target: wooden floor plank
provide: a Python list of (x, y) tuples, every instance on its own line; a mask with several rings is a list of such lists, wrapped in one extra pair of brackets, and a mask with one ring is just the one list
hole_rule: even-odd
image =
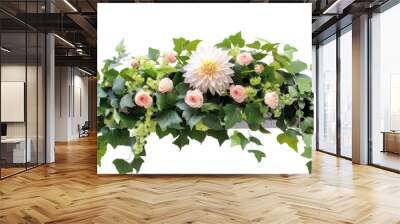
[(100, 176), (96, 174), (96, 141), (94, 136), (65, 144), (56, 144), (56, 163), (42, 166), (0, 181), (0, 223), (154, 223), (386, 223), (400, 223), (400, 175), (368, 166), (355, 165), (348, 161), (317, 152), (313, 156), (313, 175), (222, 175), (218, 176), (206, 175), (192, 175), (176, 176), (172, 175), (150, 176)]

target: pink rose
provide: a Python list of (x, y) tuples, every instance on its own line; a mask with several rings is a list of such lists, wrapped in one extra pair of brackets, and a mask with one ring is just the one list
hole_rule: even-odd
[(270, 92), (266, 93), (264, 97), (264, 101), (266, 105), (273, 109), (277, 108), (277, 107), (279, 103), (279, 97), (277, 93), (275, 92)]
[(162, 78), (164, 79), (161, 79), (158, 85), (158, 91), (162, 93), (166, 93), (171, 91), (173, 88), (173, 83), (171, 79), (167, 78)]
[(230, 89), (230, 96), (238, 103), (242, 103), (247, 97), (247, 96), (245, 92), (245, 88), (243, 86), (239, 85), (231, 85), (229, 91)]
[(137, 92), (134, 99), (136, 104), (137, 105), (141, 107), (148, 108), (152, 105), (153, 101), (153, 100), (149, 93), (142, 90), (141, 90)]
[(138, 69), (140, 65), (139, 61), (135, 58), (133, 58), (131, 64), (132, 67), (136, 69)]
[(250, 53), (248, 53), (244, 52), (246, 53), (241, 53), (236, 56), (236, 63), (237, 63), (242, 66), (247, 65), (249, 65), (253, 60), (253, 58)]
[(261, 64), (257, 64), (255, 67), (255, 72), (259, 74), (263, 72), (264, 70), (264, 66)]
[(165, 62), (166, 61), (169, 63), (175, 63), (177, 59), (176, 58), (175, 54), (172, 52), (167, 52), (164, 57), (165, 58)]
[(185, 103), (191, 107), (194, 108), (200, 108), (203, 104), (203, 95), (201, 91), (197, 89), (195, 90), (188, 90), (185, 97)]

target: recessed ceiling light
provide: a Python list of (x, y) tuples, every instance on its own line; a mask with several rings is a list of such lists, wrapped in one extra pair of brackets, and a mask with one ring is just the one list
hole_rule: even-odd
[(68, 5), (73, 11), (78, 12), (78, 11), (68, 0), (64, 0), (64, 3)]
[(58, 38), (58, 39), (62, 41), (66, 44), (73, 48), (75, 48), (75, 45), (65, 39), (60, 36), (56, 34), (53, 35)]
[(0, 47), (1, 51), (3, 51), (7, 53), (10, 53), (12, 51), (4, 47), (1, 47), (1, 49)]
[(91, 73), (85, 70), (78, 67), (78, 71), (79, 70), (84, 73), (88, 75), (93, 75)]

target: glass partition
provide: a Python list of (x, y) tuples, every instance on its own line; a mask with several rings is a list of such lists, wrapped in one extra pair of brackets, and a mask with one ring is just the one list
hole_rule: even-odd
[(319, 45), (318, 52), (318, 96), (318, 150), (336, 154), (336, 81), (336, 36), (333, 36), (323, 43)]
[(352, 156), (352, 35), (351, 26), (348, 26), (342, 33), (340, 37), (340, 155), (349, 158), (353, 157)]
[(400, 102), (399, 98), (400, 94), (400, 70), (398, 56), (400, 49), (399, 41), (400, 37), (398, 30), (398, 24), (400, 20), (400, 4), (399, 4), (382, 13), (374, 15), (371, 19), (372, 38), (372, 55), (371, 92), (370, 105), (371, 127), (370, 132), (372, 144), (371, 146), (370, 157), (372, 164), (395, 170), (400, 171)]
[[(45, 35), (33, 27), (18, 20), (7, 14), (0, 12), (0, 45), (1, 49), (0, 64), (0, 90), (1, 95), (0, 100), (1, 141), (0, 148), (0, 179), (4, 178), (37, 166), (41, 164), (45, 163), (45, 73), (45, 63), (46, 57), (45, 46), (46, 42)], [(0, 1), (0, 7), (6, 7), (9, 9), (14, 9), (19, 13), (27, 12), (32, 13), (43, 12), (43, 1), (20, 1), (16, 5), (15, 2), (6, 2)]]

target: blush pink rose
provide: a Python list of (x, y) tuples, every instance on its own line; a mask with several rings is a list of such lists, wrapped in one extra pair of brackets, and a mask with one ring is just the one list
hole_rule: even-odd
[(268, 106), (273, 109), (277, 108), (277, 107), (279, 104), (279, 97), (277, 93), (275, 92), (269, 92), (265, 94), (264, 99), (264, 103)]
[(250, 53), (248, 53), (244, 52), (246, 53), (241, 53), (236, 56), (236, 63), (237, 63), (242, 66), (246, 65), (246, 66), (250, 64), (253, 60), (253, 58)]
[(239, 85), (231, 85), (229, 90), (230, 92), (230, 96), (238, 103), (242, 103), (247, 97), (246, 93), (245, 92), (245, 88), (243, 86)]
[(171, 79), (167, 78), (162, 78), (164, 79), (161, 79), (158, 85), (158, 91), (162, 93), (166, 93), (171, 91), (173, 88), (173, 83)]
[(166, 61), (169, 63), (175, 63), (177, 59), (176, 58), (175, 54), (172, 52), (167, 52), (164, 57), (165, 58), (165, 62)]
[(140, 65), (139, 60), (138, 60), (135, 58), (133, 58), (131, 64), (132, 67), (136, 69), (138, 69)]
[(191, 90), (187, 91), (185, 98), (185, 103), (191, 107), (194, 108), (200, 108), (203, 104), (203, 95), (201, 91), (197, 89), (195, 90)]
[(153, 100), (149, 93), (142, 90), (140, 90), (140, 91), (136, 93), (134, 100), (135, 100), (135, 104), (141, 107), (148, 108), (151, 106), (152, 106)]
[(263, 72), (264, 70), (264, 66), (261, 64), (257, 64), (255, 67), (255, 72), (259, 74)]

